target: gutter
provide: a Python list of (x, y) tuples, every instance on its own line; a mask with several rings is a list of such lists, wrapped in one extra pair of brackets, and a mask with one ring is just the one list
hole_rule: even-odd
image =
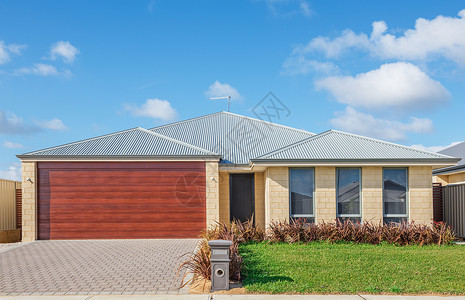
[(177, 156), (173, 155), (158, 156), (142, 155), (98, 155), (100, 156), (92, 155), (15, 155), (22, 161), (43, 161), (64, 160), (68, 161), (83, 160), (90, 160), (94, 161), (103, 160), (140, 160), (145, 161), (162, 160), (167, 161), (171, 160), (175, 161), (182, 160), (189, 161), (196, 160), (219, 161), (222, 155), (181, 155)]
[(441, 169), (440, 169), (433, 171), (433, 175), (437, 175), (446, 174), (462, 170), (462, 169), (465, 170), (465, 165), (460, 165), (456, 166), (448, 167)]
[(315, 165), (320, 164), (329, 164), (333, 165), (344, 164), (404, 164), (410, 165), (414, 164), (433, 165), (441, 165), (448, 164), (455, 165), (461, 159), (457, 158), (448, 158), (426, 159), (422, 159), (419, 158), (415, 159), (312, 159), (252, 159), (251, 162), (255, 165), (274, 165), (311, 164)]

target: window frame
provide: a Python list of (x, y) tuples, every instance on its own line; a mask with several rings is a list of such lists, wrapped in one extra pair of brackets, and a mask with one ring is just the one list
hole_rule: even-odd
[[(316, 179), (315, 168), (313, 167), (290, 167), (288, 170), (289, 189), (288, 193), (289, 197), (289, 217), (292, 218), (315, 218), (315, 209), (316, 211), (315, 202), (315, 183)], [(313, 174), (312, 199), (313, 204), (312, 206), (313, 210), (313, 214), (292, 214), (292, 198), (291, 193), (292, 195), (291, 184), (291, 171), (294, 169), (301, 169), (312, 170)]]
[[(383, 219), (388, 218), (406, 218), (408, 222), (409, 216), (409, 201), (410, 203), (409, 195), (410, 197), (409, 188), (409, 168), (407, 167), (383, 167), (382, 174), (382, 191), (383, 215)], [(385, 192), (384, 177), (384, 170), (386, 170), (387, 169), (399, 169), (406, 170), (406, 213), (404, 214), (386, 214), (385, 207), (385, 196), (384, 190)]]
[[(336, 217), (339, 218), (362, 218), (362, 202), (363, 198), (362, 193), (362, 168), (360, 167), (337, 167), (336, 170)], [(359, 214), (339, 214), (338, 207), (339, 184), (339, 180), (338, 171), (342, 169), (357, 169), (359, 172)]]

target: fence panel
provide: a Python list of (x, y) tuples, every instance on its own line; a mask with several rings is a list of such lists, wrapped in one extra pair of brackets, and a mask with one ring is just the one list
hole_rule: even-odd
[(18, 229), (22, 228), (22, 189), (18, 189), (17, 187), (16, 192), (16, 228)]
[(442, 184), (440, 183), (433, 183), (433, 220), (436, 222), (440, 222), (444, 221), (443, 203), (442, 194)]
[(443, 188), (443, 197), (444, 221), (452, 227), (458, 237), (465, 238), (465, 184), (458, 184), (456, 185), (448, 185)]
[(16, 229), (16, 190), (21, 188), (21, 183), (14, 181), (0, 179), (0, 230), (12, 230)]

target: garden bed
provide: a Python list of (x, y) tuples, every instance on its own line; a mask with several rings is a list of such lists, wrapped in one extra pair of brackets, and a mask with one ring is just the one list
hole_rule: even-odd
[(383, 244), (379, 245), (344, 243), (311, 242), (307, 244), (297, 243), (272, 243), (265, 242), (259, 243), (251, 242), (239, 245), (240, 253), (243, 259), (243, 287), (248, 291), (254, 293), (285, 293), (354, 294), (358, 293), (379, 294), (465, 294), (465, 246), (458, 245), (402, 246)]
[(331, 294), (348, 293), (353, 294), (358, 293), (429, 294), (433, 293), (446, 294), (465, 294), (465, 262), (462, 258), (465, 254), (465, 247), (453, 244), (455, 237), (450, 227), (442, 223), (437, 223), (432, 226), (409, 223), (391, 224), (354, 223), (347, 221), (331, 223), (307, 224), (300, 220), (290, 222), (272, 222), (267, 232), (255, 227), (252, 222), (240, 223), (218, 223), (216, 227), (209, 229), (202, 234), (197, 251), (186, 258), (177, 271), (186, 270), (182, 285), (193, 283), (188, 278), (191, 273), (198, 283), (203, 281), (202, 292), (210, 279), (211, 268), (208, 241), (220, 239), (233, 241), (230, 250), (230, 280), (237, 282), (243, 281), (244, 291), (252, 293), (327, 293)]

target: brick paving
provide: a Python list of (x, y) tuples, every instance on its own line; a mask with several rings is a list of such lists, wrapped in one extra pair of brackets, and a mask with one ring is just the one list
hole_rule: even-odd
[(183, 254), (193, 252), (197, 240), (86, 240), (84, 241), (38, 241), (0, 253), (0, 295), (62, 295), (95, 294), (140, 294), (179, 293), (180, 282), (183, 274), (176, 276), (176, 271)]

